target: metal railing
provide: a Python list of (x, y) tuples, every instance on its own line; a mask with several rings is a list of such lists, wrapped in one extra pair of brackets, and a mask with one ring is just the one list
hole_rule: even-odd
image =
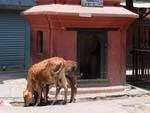
[(131, 53), (132, 53), (132, 72), (133, 76), (131, 77), (141, 80), (146, 80), (150, 79), (150, 48), (149, 50), (147, 49), (133, 49)]

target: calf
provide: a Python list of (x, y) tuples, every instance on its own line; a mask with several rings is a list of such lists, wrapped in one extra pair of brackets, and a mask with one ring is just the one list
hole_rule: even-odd
[[(75, 102), (75, 97), (77, 93), (77, 79), (76, 74), (77, 66), (76, 62), (75, 62), (71, 60), (66, 60), (68, 61), (65, 61), (64, 65), (64, 69), (65, 75), (69, 83), (67, 84), (70, 84), (71, 90), (71, 94), (70, 103), (73, 102)], [(63, 84), (62, 81), (58, 81), (56, 84), (56, 90), (55, 99), (52, 104), (54, 104), (56, 101), (58, 97), (58, 95), (61, 89)]]
[(70, 80), (69, 81), (71, 88), (71, 95), (70, 102), (75, 102), (75, 97), (77, 93), (77, 75), (76, 77), (77, 69), (77, 63), (71, 60), (67, 60), (65, 63), (65, 76), (68, 77), (66, 78)]
[(42, 90), (44, 94), (44, 99), (46, 103), (47, 93), (46, 89), (47, 85), (55, 84), (59, 84), (59, 81), (61, 81), (63, 87), (65, 92), (65, 96), (64, 100), (66, 103), (67, 99), (67, 94), (68, 90), (67, 85), (67, 80), (65, 76), (64, 68), (64, 64), (65, 60), (63, 58), (57, 57), (54, 57), (47, 59), (40, 62), (36, 64), (35, 64), (29, 69), (28, 74), (27, 83), (27, 87), (25, 91), (23, 92), (24, 102), (24, 106), (29, 106), (31, 103), (33, 98), (33, 94), (35, 96), (36, 104), (37, 106), (40, 102)]

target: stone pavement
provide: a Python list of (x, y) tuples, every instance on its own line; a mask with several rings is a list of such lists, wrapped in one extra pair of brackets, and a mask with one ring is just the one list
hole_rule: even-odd
[[(145, 95), (150, 95), (150, 92), (147, 90), (141, 89), (137, 87), (129, 85), (121, 85), (117, 86), (103, 87), (98, 87), (82, 88), (78, 88), (78, 93), (76, 99), (77, 102), (84, 101), (101, 100), (116, 98), (131, 97), (139, 97)], [(9, 105), (9, 103), (14, 101), (18, 102), (22, 102), (23, 104), (23, 97), (22, 99), (24, 89), (26, 88), (26, 79), (25, 74), (19, 75), (21, 74), (8, 74), (2, 75), (1, 73), (0, 78), (0, 105)], [(52, 97), (53, 96), (54, 96), (55, 89), (53, 87), (50, 93)], [(60, 94), (59, 98), (62, 98), (63, 94), (62, 92), (61, 95)]]

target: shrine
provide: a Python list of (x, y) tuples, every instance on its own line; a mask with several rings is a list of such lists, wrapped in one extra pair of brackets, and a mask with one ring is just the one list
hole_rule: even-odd
[(103, 80), (111, 85), (122, 84), (126, 84), (126, 77), (125, 73), (126, 67), (126, 32), (128, 27), (138, 16), (138, 15), (120, 6), (119, 5), (122, 0), (36, 0), (37, 5), (27, 10), (22, 13), (29, 24), (31, 28), (32, 37), (31, 40), (31, 58), (32, 64), (44, 59), (54, 56), (60, 56), (66, 59), (76, 60), (78, 64), (78, 71), (81, 75), (80, 79), (87, 80), (100, 80), (99, 83)]

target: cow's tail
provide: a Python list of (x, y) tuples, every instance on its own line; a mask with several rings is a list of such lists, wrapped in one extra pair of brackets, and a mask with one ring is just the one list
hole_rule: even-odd
[(74, 102), (75, 102), (76, 98), (75, 100), (75, 97), (77, 93), (77, 85), (75, 76), (66, 76), (69, 81), (70, 86), (71, 90), (71, 95), (69, 103)]

